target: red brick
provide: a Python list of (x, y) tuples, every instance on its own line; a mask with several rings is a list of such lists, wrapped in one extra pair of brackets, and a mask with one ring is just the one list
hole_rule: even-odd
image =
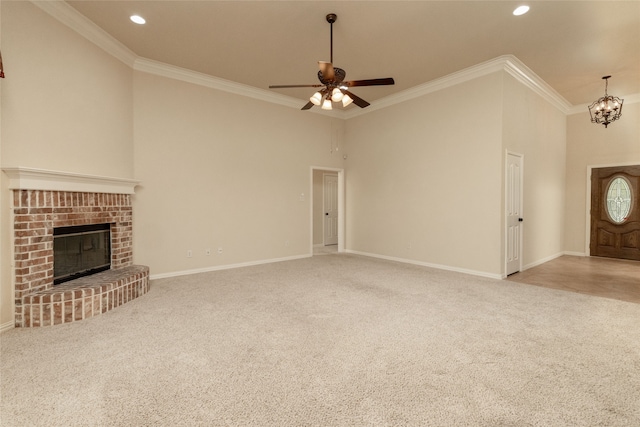
[(75, 321), (82, 320), (83, 318), (83, 298), (78, 298), (80, 299), (74, 299), (73, 303), (74, 309), (74, 316), (73, 320)]
[(43, 303), (41, 307), (41, 326), (50, 326), (52, 323), (52, 308), (51, 304), (47, 303), (47, 304)]
[(23, 275), (24, 280), (31, 282), (36, 280), (45, 278), (46, 277), (46, 273), (44, 272), (36, 272), (38, 273), (34, 273), (24, 276)]
[(31, 305), (31, 315), (30, 326), (39, 326), (41, 325), (40, 316), (40, 306), (38, 305)]
[(69, 323), (73, 321), (74, 320), (73, 315), (73, 301), (65, 301), (64, 304), (64, 323)]
[(52, 248), (48, 248), (47, 244), (45, 243), (39, 243), (41, 244), (31, 245), (27, 246), (32, 249), (30, 256), (33, 259), (49, 257), (52, 251)]
[(57, 303), (52, 304), (53, 312), (53, 324), (55, 325), (63, 323), (63, 304), (59, 302)]
[(83, 318), (86, 319), (93, 316), (93, 304), (94, 302), (93, 297), (87, 297), (89, 298), (84, 298)]
[(101, 294), (97, 293), (93, 296), (93, 311), (92, 315), (96, 315), (102, 313), (101, 302), (102, 304), (102, 299)]
[[(22, 317), (21, 326), (27, 327), (31, 326), (31, 306), (29, 305), (25, 305), (27, 306), (22, 307)], [(16, 323), (18, 323), (17, 320), (17, 315), (16, 318)]]

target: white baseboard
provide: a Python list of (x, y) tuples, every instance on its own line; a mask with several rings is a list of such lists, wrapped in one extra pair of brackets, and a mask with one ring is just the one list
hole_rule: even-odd
[(287, 257), (247, 262), (234, 264), (214, 266), (201, 268), (167, 273), (155, 274), (150, 274), (150, 280), (160, 279), (181, 276), (201, 273), (222, 270), (238, 268), (286, 261), (307, 258), (313, 256), (309, 254), (304, 255), (299, 255)]
[(560, 252), (560, 253), (555, 254), (536, 261), (532, 263), (528, 264), (524, 266), (523, 267), (522, 271), (528, 270), (529, 269), (540, 265), (555, 259), (565, 254), (564, 252)]
[(416, 265), (449, 271), (467, 274), (499, 280), (503, 278), (500, 274), (496, 274), (473, 270), (466, 269), (455, 267), (412, 260), (388, 256), (363, 252), (351, 250), (345, 250), (348, 253), (393, 261)]
[(0, 324), (0, 333), (10, 330), (15, 328), (15, 321), (10, 321), (3, 324)]
[(590, 256), (589, 254), (582, 252), (564, 251), (563, 254), (566, 255), (573, 256), (586, 257)]

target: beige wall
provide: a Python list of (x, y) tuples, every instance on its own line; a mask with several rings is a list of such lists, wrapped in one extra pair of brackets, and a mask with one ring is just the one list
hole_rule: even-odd
[(505, 152), (503, 158), (507, 151), (523, 155), (523, 263), (523, 269), (562, 254), (564, 247), (565, 168), (566, 160), (566, 115), (509, 75), (505, 74), (504, 86), (503, 135)]
[[(140, 72), (135, 72), (134, 97), (136, 178), (143, 181), (134, 198), (134, 262), (150, 266), (152, 275), (167, 275), (222, 266), (298, 256), (309, 255), (311, 230), (310, 166), (338, 168), (343, 166), (342, 156), (331, 150), (332, 129), (343, 126), (342, 121), (311, 113), (279, 106)], [(187, 250), (193, 250), (193, 257), (187, 258)], [(213, 253), (207, 257), (205, 250), (211, 248)], [(222, 255), (216, 251), (219, 247), (223, 248)]]
[(133, 134), (132, 109), (132, 69), (53, 18), (29, 2), (2, 2), (3, 57), (8, 76), (3, 83), (3, 147), (3, 166), (20, 166), (125, 178), (133, 178), (132, 138)]
[(587, 107), (583, 112), (567, 116), (567, 132), (566, 213), (564, 226), (565, 234), (565, 250), (577, 254), (589, 254), (586, 248), (587, 240), (587, 166), (611, 166), (621, 164), (640, 164), (640, 103), (624, 103), (621, 119), (606, 127), (591, 123)]
[(348, 120), (345, 134), (348, 142), (347, 179), (347, 249), (355, 251), (450, 267), (492, 275), (500, 275), (502, 176), (502, 118), (500, 101), (502, 75), (498, 72), (397, 105)]
[(347, 139), (349, 143), (347, 245), (350, 250), (495, 276), (504, 276), (504, 181), (506, 152), (510, 151), (524, 156), (524, 224), (523, 267), (531, 266), (563, 253), (566, 145), (565, 115), (548, 102), (505, 72), (498, 72), (421, 98), (350, 120), (347, 124)]
[[(2, 54), (6, 70), (1, 99), (2, 117), (0, 155), (2, 167), (28, 167), (124, 178), (133, 178), (132, 70), (29, 2), (4, 2), (0, 3), (1, 13)], [(0, 291), (0, 326), (13, 319), (9, 210), (10, 192), (6, 188), (6, 177), (3, 173), (1, 203), (2, 269)]]

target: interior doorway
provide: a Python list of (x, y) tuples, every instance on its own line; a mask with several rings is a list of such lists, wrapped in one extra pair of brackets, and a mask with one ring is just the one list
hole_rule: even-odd
[(338, 180), (337, 173), (323, 173), (323, 212), (324, 216), (322, 221), (323, 225), (323, 246), (338, 245), (338, 196), (337, 192), (338, 186)]
[(344, 171), (340, 169), (317, 167), (311, 167), (311, 174), (311, 254), (317, 253), (344, 252)]
[(634, 260), (640, 261), (640, 165), (601, 167), (591, 169), (590, 192), (590, 224), (589, 255), (594, 256)]
[(505, 272), (506, 276), (519, 272), (522, 268), (522, 250), (523, 244), (522, 239), (523, 233), (523, 229), (522, 225), (523, 221), (522, 209), (523, 205), (523, 156), (521, 155), (507, 152), (506, 160), (505, 211), (505, 220), (506, 226), (505, 237), (506, 241), (505, 248)]

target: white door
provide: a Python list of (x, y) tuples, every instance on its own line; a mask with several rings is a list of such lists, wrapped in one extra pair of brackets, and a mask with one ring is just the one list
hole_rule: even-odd
[(506, 201), (506, 274), (509, 275), (517, 272), (521, 270), (522, 255), (522, 202), (522, 166), (523, 160), (521, 156), (513, 154), (507, 154)]
[(337, 174), (325, 174), (323, 177), (323, 196), (324, 218), (324, 246), (338, 244), (338, 178)]

